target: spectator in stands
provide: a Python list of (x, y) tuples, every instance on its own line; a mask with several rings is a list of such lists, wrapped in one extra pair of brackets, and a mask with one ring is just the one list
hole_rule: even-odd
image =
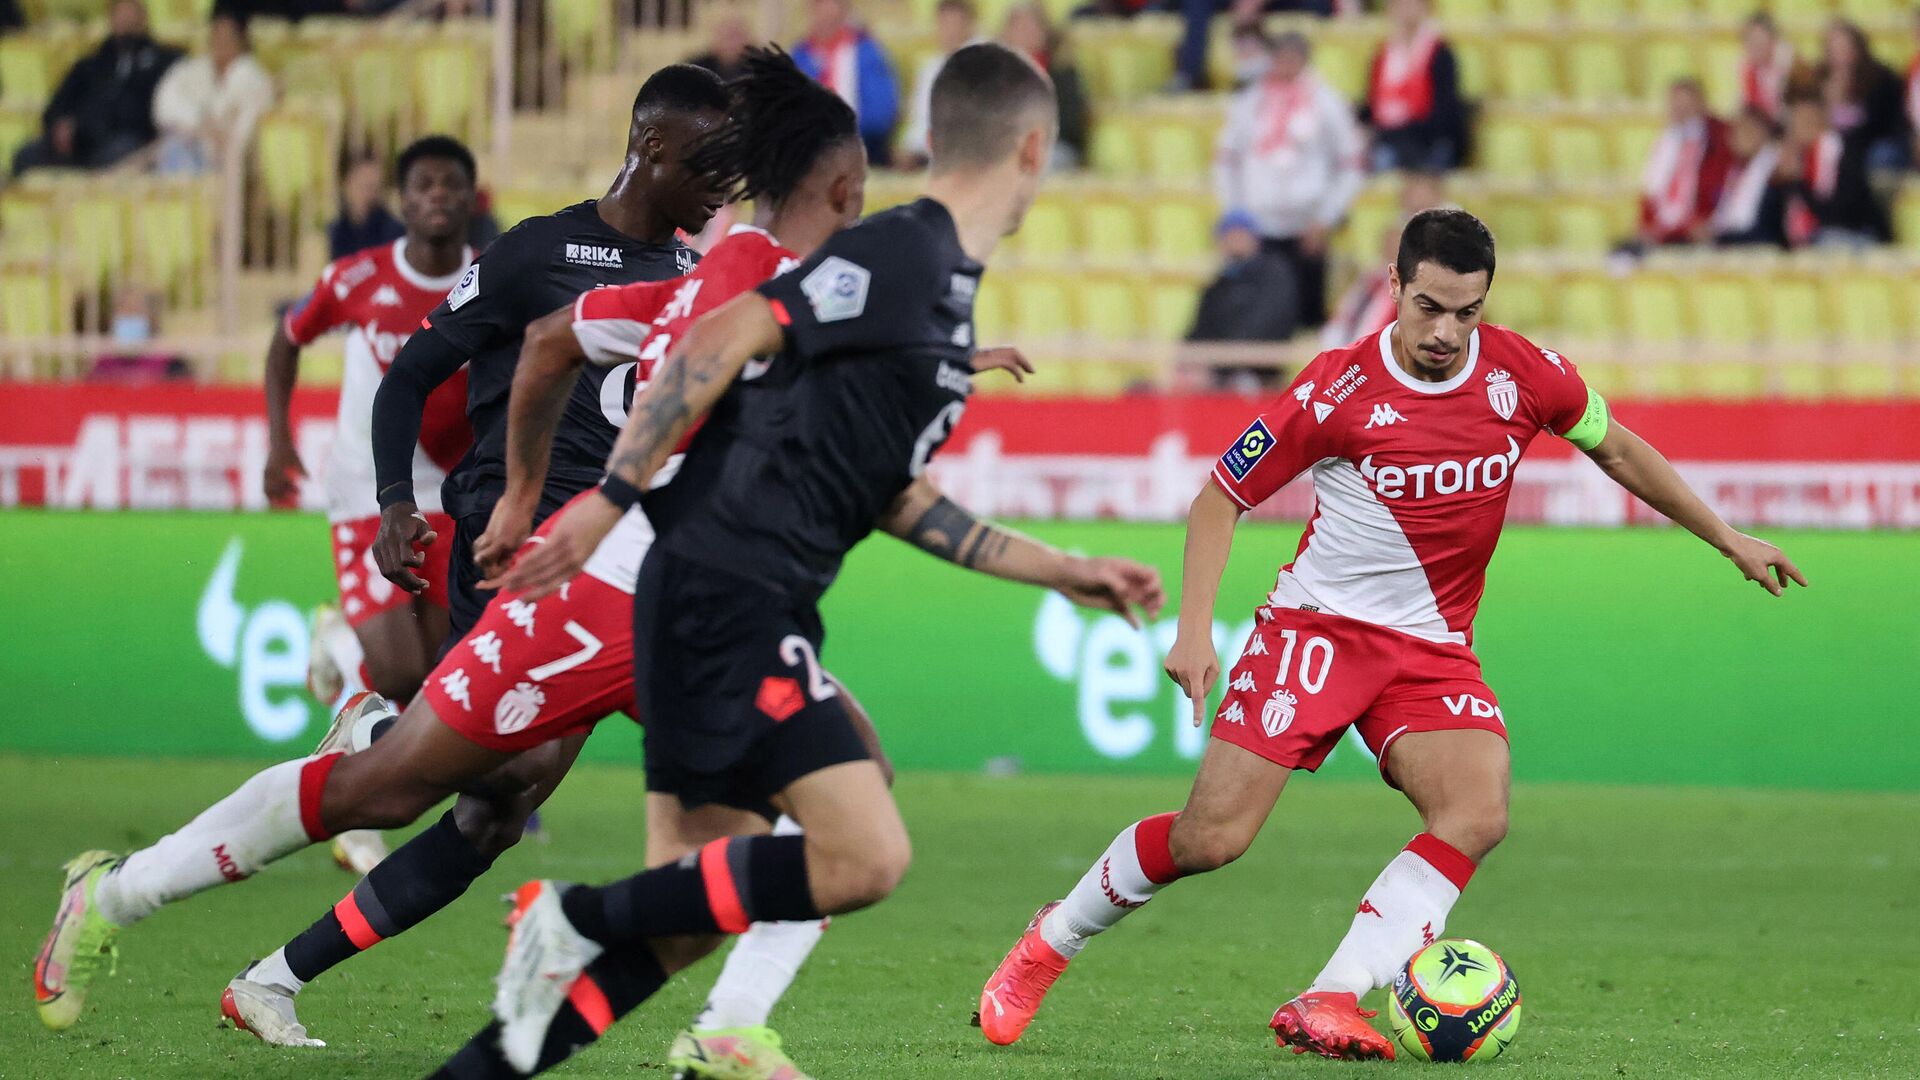
[(1362, 271), (1341, 297), (1319, 335), (1319, 346), (1324, 350), (1344, 347), (1384, 328), (1394, 321), (1396, 313), (1387, 268), (1397, 257), (1402, 225), (1395, 224), (1382, 230), (1380, 248), (1377, 259), (1362, 267)]
[(138, 0), (116, 0), (110, 12), (110, 35), (96, 50), (79, 59), (67, 73), (44, 112), (44, 135), (17, 150), (13, 163), (14, 173), (47, 166), (94, 168), (109, 166), (151, 142), (156, 134), (152, 118), (154, 91), (161, 77), (180, 55), (180, 51), (156, 42), (148, 33), (146, 9)]
[(1207, 59), (1211, 21), (1215, 15), (1226, 12), (1235, 28), (1259, 23), (1264, 13), (1291, 12), (1328, 16), (1335, 13), (1336, 0), (1178, 0), (1178, 7), (1184, 19), (1182, 38), (1176, 47), (1174, 85), (1175, 90), (1203, 90), (1209, 87)]
[[(1221, 261), (1220, 271), (1202, 292), (1187, 342), (1275, 342), (1288, 340), (1300, 327), (1297, 280), (1290, 260), (1264, 247), (1255, 218), (1244, 210), (1225, 213), (1214, 230)], [(1243, 365), (1215, 365), (1210, 366), (1213, 385), (1251, 392), (1272, 381), (1278, 370), (1251, 369)]]
[(948, 57), (960, 48), (977, 40), (977, 11), (972, 0), (940, 0), (935, 9), (935, 39), (938, 52), (924, 59), (916, 72), (909, 105), (908, 118), (900, 140), (895, 162), (903, 168), (916, 169), (924, 167), (929, 159), (928, 135), (930, 124), (930, 106), (933, 83)]
[(1349, 104), (1310, 67), (1310, 47), (1304, 35), (1292, 31), (1270, 41), (1257, 23), (1237, 28), (1236, 38), (1252, 38), (1263, 44), (1270, 58), (1266, 73), (1232, 97), (1221, 133), (1215, 167), (1216, 194), (1223, 208), (1248, 212), (1255, 222), (1264, 250), (1286, 257), (1296, 274), (1300, 323), (1317, 328), (1326, 318), (1325, 276), (1328, 241), (1362, 186), (1365, 140)]
[(1814, 74), (1829, 111), (1829, 125), (1840, 133), (1850, 151), (1862, 154), (1869, 173), (1898, 171), (1908, 162), (1909, 139), (1908, 124), (1903, 107), (1903, 87), (1900, 78), (1886, 65), (1872, 55), (1865, 33), (1855, 24), (1837, 17), (1829, 25), (1823, 40), (1823, 57)]
[(373, 155), (361, 155), (349, 161), (342, 177), (340, 188), (341, 212), (328, 227), (329, 259), (338, 259), (365, 249), (395, 240), (404, 234), (404, 225), (385, 207), (383, 190), (384, 166)]
[(743, 61), (746, 50), (751, 43), (752, 33), (744, 16), (734, 10), (726, 10), (716, 18), (712, 24), (707, 52), (691, 58), (686, 62), (711, 71), (725, 80), (731, 80), (743, 73)]
[(850, 22), (850, 0), (810, 0), (809, 34), (791, 50), (794, 60), (804, 72), (835, 92), (855, 110), (861, 137), (872, 165), (883, 166), (891, 161), (891, 138), (899, 113), (899, 90), (887, 56), (878, 42), (864, 29)]
[(1362, 120), (1373, 130), (1372, 164), (1375, 170), (1409, 169), (1442, 170), (1459, 167), (1466, 128), (1465, 106), (1460, 95), (1456, 55), (1431, 17), (1430, 0), (1391, 0), (1388, 8), (1393, 28), (1373, 59)]
[(1054, 161), (1055, 168), (1077, 168), (1085, 161), (1090, 124), (1090, 109), (1084, 84), (1076, 68), (1066, 39), (1051, 22), (1044, 7), (1038, 2), (1021, 3), (1007, 11), (1001, 34), (1001, 43), (1026, 55), (1051, 77), (1055, 88), (1059, 122)]
[(1449, 205), (1446, 190), (1445, 174), (1438, 171), (1416, 171), (1407, 173), (1402, 183), (1399, 200), (1402, 213), (1407, 218), (1423, 210)]
[(1725, 246), (1755, 244), (1786, 247), (1785, 217), (1788, 187), (1776, 178), (1781, 153), (1773, 123), (1760, 105), (1746, 104), (1729, 126), (1728, 140), (1731, 158), (1728, 174), (1710, 223), (1714, 243)]
[(1775, 177), (1787, 187), (1786, 232), (1788, 243), (1795, 248), (1812, 243), (1857, 247), (1891, 240), (1891, 225), (1886, 209), (1875, 196), (1870, 180), (1863, 146), (1849, 147), (1844, 137), (1832, 126), (1829, 105), (1819, 93), (1810, 91), (1789, 96), (1787, 107), (1787, 123)]
[(1643, 172), (1639, 236), (1641, 244), (1651, 246), (1704, 242), (1710, 235), (1711, 220), (1731, 163), (1725, 123), (1709, 114), (1699, 81), (1689, 77), (1676, 80), (1669, 90), (1669, 123), (1655, 143)]
[(275, 97), (272, 80), (251, 54), (243, 18), (226, 9), (216, 9), (209, 21), (208, 53), (189, 57), (171, 66), (156, 87), (152, 118), (161, 135), (157, 165), (163, 173), (196, 173), (215, 168), (228, 148), (244, 149), (260, 116)]
[(1771, 120), (1779, 122), (1786, 93), (1808, 75), (1798, 60), (1793, 45), (1780, 35), (1777, 25), (1769, 12), (1761, 10), (1748, 17), (1742, 29), (1743, 52), (1739, 67), (1742, 104), (1758, 108)]

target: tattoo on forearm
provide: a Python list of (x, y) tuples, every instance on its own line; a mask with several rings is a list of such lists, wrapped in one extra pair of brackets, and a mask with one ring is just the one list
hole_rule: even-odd
[(691, 423), (694, 409), (688, 395), (692, 386), (712, 383), (715, 377), (712, 368), (721, 358), (711, 353), (689, 353), (664, 363), (637, 400), (628, 423), (616, 445), (609, 470), (635, 486), (644, 487), (657, 465), (655, 459), (664, 460), (663, 447), (669, 452)]
[(935, 556), (973, 569), (983, 563), (992, 564), (1001, 558), (1012, 544), (1012, 536), (994, 525), (981, 521), (943, 495), (909, 528), (907, 539)]

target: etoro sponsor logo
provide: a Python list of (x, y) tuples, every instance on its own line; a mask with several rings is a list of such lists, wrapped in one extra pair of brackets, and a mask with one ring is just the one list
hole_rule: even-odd
[(310, 641), (307, 616), (286, 600), (272, 599), (247, 608), (236, 599), (235, 590), (244, 551), (242, 538), (231, 537), (200, 597), (195, 620), (199, 643), (207, 656), (238, 675), (238, 704), (249, 729), (272, 743), (298, 739), (307, 729), (314, 715), (304, 689)]
[(1522, 451), (1517, 443), (1509, 434), (1507, 453), (1468, 458), (1465, 462), (1451, 459), (1439, 462), (1408, 465), (1374, 465), (1374, 455), (1366, 455), (1357, 467), (1381, 499), (1415, 498), (1492, 490), (1506, 483)]

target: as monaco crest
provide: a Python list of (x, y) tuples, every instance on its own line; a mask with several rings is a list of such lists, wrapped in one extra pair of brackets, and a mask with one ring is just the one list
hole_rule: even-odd
[(1504, 419), (1511, 419), (1517, 407), (1517, 385), (1511, 381), (1510, 373), (1497, 369), (1487, 375), (1487, 392), (1489, 401), (1493, 409)]
[(516, 686), (502, 694), (497, 703), (494, 717), (496, 732), (501, 735), (510, 735), (526, 729), (536, 720), (546, 700), (544, 693), (538, 686), (522, 680)]
[(1267, 737), (1274, 737), (1286, 730), (1292, 724), (1296, 711), (1297, 697), (1285, 688), (1275, 689), (1269, 701), (1264, 704), (1262, 711), (1262, 723)]

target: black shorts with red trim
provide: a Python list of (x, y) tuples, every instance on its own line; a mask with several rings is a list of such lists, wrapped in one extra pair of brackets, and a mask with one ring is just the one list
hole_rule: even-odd
[(837, 688), (817, 659), (824, 632), (816, 606), (796, 604), (756, 582), (683, 559), (656, 544), (641, 566), (634, 603), (634, 657), (637, 706), (648, 719), (643, 740), (648, 790), (676, 796), (688, 809), (715, 803), (769, 813), (769, 798), (800, 778), (828, 767), (871, 757)]

